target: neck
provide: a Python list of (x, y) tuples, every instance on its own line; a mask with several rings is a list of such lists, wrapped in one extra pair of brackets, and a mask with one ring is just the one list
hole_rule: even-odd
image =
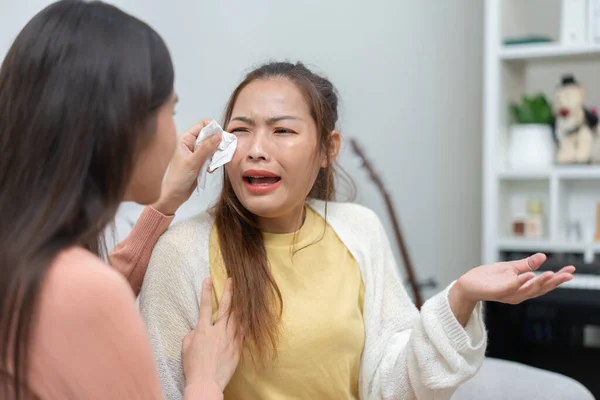
[(280, 234), (291, 233), (295, 232), (301, 228), (305, 217), (305, 206), (303, 205), (283, 216), (274, 218), (256, 217), (256, 221), (261, 231), (268, 233)]

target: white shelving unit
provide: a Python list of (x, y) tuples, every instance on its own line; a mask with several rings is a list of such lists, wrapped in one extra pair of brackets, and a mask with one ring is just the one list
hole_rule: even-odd
[(523, 45), (515, 45), (503, 47), (499, 50), (499, 58), (504, 61), (523, 61), (540, 59), (553, 60), (559, 60), (566, 57), (575, 58), (585, 58), (591, 56), (596, 56), (600, 51), (600, 45), (594, 44), (587, 44), (572, 46), (566, 46), (554, 43), (539, 43), (541, 44)]
[[(510, 169), (505, 162), (509, 123), (508, 109), (510, 101), (517, 100), (524, 94), (535, 94), (527, 92), (532, 66), (543, 64), (551, 70), (557, 65), (568, 65), (568, 72), (577, 74), (578, 62), (589, 68), (590, 63), (596, 62), (600, 72), (600, 44), (563, 45), (558, 41), (548, 43), (506, 46), (502, 44), (507, 23), (502, 17), (511, 3), (518, 7), (528, 0), (512, 0), (485, 0), (485, 27), (483, 159), (483, 243), (482, 256), (484, 264), (498, 261), (501, 251), (548, 252), (582, 253), (590, 262), (600, 251), (600, 243), (594, 242), (596, 219), (596, 204), (600, 203), (600, 165), (556, 166), (542, 170), (520, 170)], [(534, 239), (515, 237), (510, 234), (510, 196), (525, 196), (541, 200), (545, 217), (545, 233), (542, 238)], [(566, 238), (567, 223), (574, 220), (583, 221), (580, 240)], [(548, 88), (558, 83), (561, 78), (558, 74), (553, 81), (548, 83)]]

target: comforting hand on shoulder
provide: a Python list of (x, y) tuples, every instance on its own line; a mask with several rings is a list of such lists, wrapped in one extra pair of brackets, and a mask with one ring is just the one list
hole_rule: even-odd
[(232, 295), (232, 285), (231, 280), (227, 281), (219, 307), (217, 319), (213, 324), (212, 319), (212, 283), (208, 278), (203, 284), (201, 297), (199, 321), (196, 328), (183, 338), (182, 349), (182, 358), (186, 384), (205, 383), (215, 382), (223, 392), (236, 370), (242, 350), (243, 338), (236, 333), (237, 320), (234, 315), (230, 315), (229, 311)]
[(546, 255), (538, 253), (524, 259), (507, 262), (501, 262), (477, 267), (470, 270), (457, 281), (457, 285), (460, 289), (464, 298), (469, 301), (494, 301), (512, 304), (517, 304), (529, 299), (543, 295), (556, 288), (561, 284), (572, 279), (572, 275), (575, 271), (574, 266), (568, 266), (555, 273), (551, 271), (547, 271), (536, 277), (533, 271), (537, 270), (546, 260)]

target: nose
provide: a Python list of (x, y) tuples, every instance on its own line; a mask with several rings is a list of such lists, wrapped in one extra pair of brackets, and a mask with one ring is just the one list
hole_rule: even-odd
[(247, 154), (248, 160), (255, 161), (268, 161), (269, 159), (267, 148), (268, 148), (267, 138), (260, 132), (256, 132), (252, 137), (248, 152)]

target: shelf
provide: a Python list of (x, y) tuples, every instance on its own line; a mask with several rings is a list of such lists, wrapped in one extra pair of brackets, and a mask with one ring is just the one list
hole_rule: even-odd
[(499, 54), (501, 60), (519, 60), (523, 61), (530, 60), (548, 60), (564, 58), (584, 58), (592, 56), (600, 57), (600, 44), (592, 44), (572, 45), (566, 46), (555, 42), (553, 43), (545, 43), (526, 45), (519, 45), (501, 46)]
[(548, 169), (540, 170), (518, 170), (506, 169), (498, 172), (498, 178), (505, 180), (532, 180), (549, 179), (553, 171)]
[(580, 165), (575, 166), (560, 166), (554, 168), (554, 172), (558, 178), (563, 179), (575, 180), (580, 179), (600, 179), (600, 166)]
[(507, 169), (501, 170), (497, 173), (500, 180), (532, 180), (549, 179), (553, 177), (563, 180), (600, 180), (600, 166), (580, 165), (575, 165), (571, 166), (556, 166), (549, 169), (529, 170)]
[(600, 243), (589, 243), (562, 241), (553, 241), (541, 239), (517, 238), (503, 238), (498, 241), (498, 248), (502, 251), (508, 251), (555, 252), (580, 253), (589, 252), (600, 253)]
[[(600, 260), (600, 243), (592, 242), (600, 224), (600, 165), (561, 165), (551, 162), (540, 168), (512, 169), (508, 163), (511, 146), (511, 111), (509, 105), (527, 95), (544, 94), (552, 103), (557, 89), (566, 74), (573, 74), (587, 89), (586, 103), (591, 107), (600, 105), (600, 87), (595, 72), (600, 64), (600, 42), (589, 41), (581, 44), (571, 44), (563, 40), (560, 27), (561, 1), (546, 6), (547, 1), (501, 0), (486, 0), (485, 14), (484, 65), (484, 105), (482, 110), (483, 128), (482, 220), (483, 224), (482, 254), (485, 264), (498, 260), (499, 253), (507, 250), (517, 252), (575, 253), (587, 262)], [(527, 205), (532, 201), (540, 201), (543, 215), (542, 228), (543, 237), (537, 240), (512, 236), (515, 220), (527, 215)], [(537, 39), (532, 37), (529, 43), (503, 44), (508, 39), (524, 38), (532, 33), (538, 36), (538, 43), (532, 43)], [(542, 38), (549, 38), (553, 42), (542, 42)]]

